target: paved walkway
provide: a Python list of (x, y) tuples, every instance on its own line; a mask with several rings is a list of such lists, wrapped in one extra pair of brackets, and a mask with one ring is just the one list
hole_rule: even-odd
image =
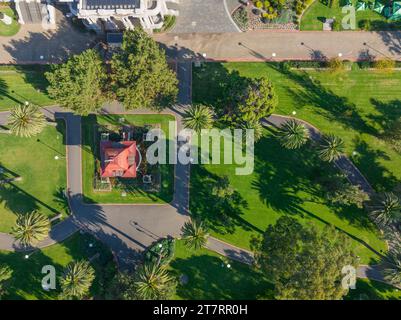
[(216, 32), (220, 33), (227, 32), (240, 32), (240, 30), (232, 20), (225, 0), (180, 0), (179, 7), (179, 15), (176, 19), (176, 23), (171, 32), (176, 33), (205, 33)]
[[(207, 59), (213, 61), (261, 61), (297, 59), (307, 60), (319, 58), (323, 56), (330, 58), (342, 53), (342, 59), (354, 60), (365, 59), (369, 57), (383, 58), (387, 56), (401, 61), (401, 31), (395, 32), (351, 32), (289, 31), (275, 31), (257, 31), (242, 33), (227, 33), (223, 34), (215, 33), (167, 34), (158, 34), (153, 36), (166, 49), (170, 56), (179, 59), (198, 58), (203, 59), (202, 54), (206, 54)], [(271, 55), (275, 53), (275, 58)]]

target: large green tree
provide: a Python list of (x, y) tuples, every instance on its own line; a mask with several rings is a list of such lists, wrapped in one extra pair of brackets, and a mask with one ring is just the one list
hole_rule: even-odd
[(228, 93), (225, 114), (222, 118), (237, 127), (242, 127), (246, 124), (251, 123), (253, 124), (263, 118), (266, 117), (272, 113), (277, 105), (278, 99), (272, 84), (270, 80), (264, 77), (260, 78), (254, 79), (234, 79), (232, 84), (229, 85), (227, 92)]
[(178, 81), (175, 74), (169, 67), (167, 63), (165, 53), (151, 37), (139, 28), (135, 28), (124, 33), (123, 41), (121, 49), (118, 53), (114, 54), (111, 63), (111, 77), (113, 90), (118, 98), (124, 105), (126, 109), (147, 108), (157, 110), (161, 110), (171, 105), (176, 101), (176, 97), (178, 93)]
[(50, 96), (63, 106), (72, 110), (79, 114), (84, 115), (99, 110), (105, 101), (106, 91), (106, 86), (108, 78), (105, 66), (99, 54), (94, 49), (88, 49), (80, 54), (72, 56), (67, 62), (57, 65), (52, 65), (52, 71), (45, 73), (49, 82), (48, 91)]
[(32, 246), (43, 240), (47, 238), (50, 230), (50, 222), (48, 218), (44, 215), (37, 211), (33, 211), (33, 212), (25, 214), (20, 214), (17, 219), (16, 224), (13, 230), (16, 239), (18, 239), (22, 245), (28, 246)]
[(302, 225), (294, 218), (283, 216), (275, 224), (268, 227), (256, 252), (257, 261), (264, 273), (270, 275), (275, 287), (275, 298), (280, 299), (301, 299), (306, 300), (310, 299), (325, 300), (341, 299), (347, 292), (343, 287), (341, 282), (344, 276), (342, 272), (343, 267), (356, 264), (356, 257), (349, 238), (332, 227), (327, 227), (319, 229), (313, 225)]
[(15, 135), (21, 137), (30, 137), (39, 134), (43, 130), (46, 125), (46, 120), (44, 115), (37, 106), (30, 104), (25, 104), (23, 105), (18, 105), (11, 110), (8, 120), (8, 124), (10, 127), (10, 132)]
[(88, 261), (82, 260), (80, 261), (75, 261), (71, 263), (65, 268), (63, 276), (60, 280), (62, 293), (60, 297), (63, 299), (80, 299), (84, 297), (88, 294), (93, 282), (95, 278), (95, 271), (91, 266)]

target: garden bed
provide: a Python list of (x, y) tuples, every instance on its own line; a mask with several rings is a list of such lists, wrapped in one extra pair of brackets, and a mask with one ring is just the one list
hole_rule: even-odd
[[(143, 141), (143, 136), (150, 128), (161, 128), (167, 135), (169, 131), (169, 121), (175, 121), (174, 117), (169, 115), (113, 115), (111, 116), (90, 116), (83, 119), (82, 127), (83, 133), (83, 174), (84, 198), (86, 202), (107, 203), (159, 203), (171, 201), (174, 189), (174, 165), (164, 164), (166, 165), (151, 165), (146, 162), (146, 149), (151, 142), (147, 142)], [(137, 149), (140, 153), (141, 159), (136, 178), (126, 178), (116, 177), (104, 179), (100, 177), (100, 143), (101, 135), (108, 135), (110, 140), (120, 140), (123, 129), (132, 131), (133, 135), (130, 139), (137, 141)], [(145, 176), (151, 176), (150, 183)], [(120, 119), (124, 119), (123, 123)]]

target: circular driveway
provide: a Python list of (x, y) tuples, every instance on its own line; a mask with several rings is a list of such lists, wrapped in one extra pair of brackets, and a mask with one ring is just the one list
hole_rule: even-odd
[(179, 13), (176, 24), (170, 32), (173, 33), (207, 33), (238, 32), (240, 31), (232, 20), (227, 6), (224, 0), (180, 0), (179, 7), (178, 6)]

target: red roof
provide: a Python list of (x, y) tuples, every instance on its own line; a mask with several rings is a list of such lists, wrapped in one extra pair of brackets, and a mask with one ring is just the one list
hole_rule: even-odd
[(137, 155), (136, 148), (136, 141), (123, 141), (119, 142), (105, 141), (101, 141), (100, 145), (101, 157), (101, 177), (112, 177), (135, 178), (136, 176)]

